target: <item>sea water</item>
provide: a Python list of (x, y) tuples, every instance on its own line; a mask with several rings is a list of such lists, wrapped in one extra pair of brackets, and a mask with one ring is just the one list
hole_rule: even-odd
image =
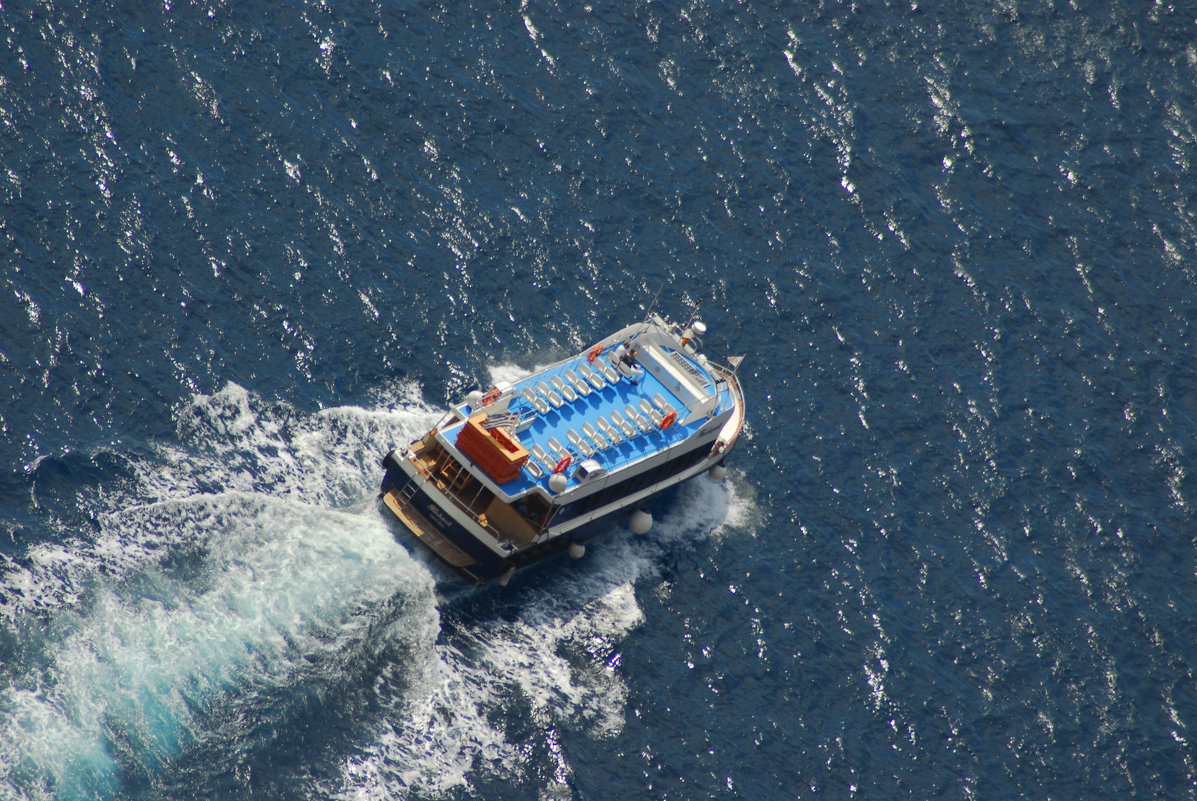
[[(224, 2), (0, 3), (0, 614), (0, 798), (514, 798), (1195, 798), (1195, 486), (1196, 385), (1191, 367), (1197, 288), (1193, 172), (1197, 149), (1197, 22), (1184, 3), (669, 3), (373, 4)], [(722, 483), (701, 477), (657, 500), (647, 536), (617, 522), (583, 557), (520, 570), (507, 588), (466, 586), (390, 523), (375, 501), (383, 455), (434, 426), (453, 399), (580, 350), (652, 309), (682, 320), (696, 307), (710, 329), (704, 346), (717, 360), (740, 354), (749, 416)]]

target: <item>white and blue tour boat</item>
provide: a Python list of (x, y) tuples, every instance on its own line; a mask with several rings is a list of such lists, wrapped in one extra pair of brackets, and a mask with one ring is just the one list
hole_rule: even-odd
[(736, 375), (742, 356), (720, 365), (703, 353), (704, 324), (696, 320), (679, 326), (651, 312), (644, 321), (624, 328), (590, 347), (510, 384), (502, 383), (485, 393), (478, 389), (449, 411), (437, 426), (402, 451), (387, 453), (380, 497), (386, 508), (439, 558), (468, 579), (481, 583), (496, 579), (505, 584), (515, 569), (563, 551), (580, 558), (587, 542), (611, 527), (613, 516), (629, 514), (632, 530), (644, 534), (653, 522), (642, 506), (653, 496), (704, 471), (722, 479), (724, 458), (739, 436), (745, 417), (744, 397)]

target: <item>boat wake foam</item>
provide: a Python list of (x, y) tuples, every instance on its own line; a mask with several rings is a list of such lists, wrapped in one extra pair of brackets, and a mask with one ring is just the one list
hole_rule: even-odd
[(553, 774), (543, 792), (550, 797), (567, 788), (572, 772), (558, 737), (559, 729), (583, 730), (596, 740), (620, 734), (627, 718), (627, 688), (620, 671), (621, 650), (645, 618), (636, 587), (659, 574), (663, 553), (684, 540), (717, 535), (745, 520), (750, 508), (735, 490), (701, 479), (682, 486), (674, 505), (676, 515), (658, 522), (647, 536), (637, 538), (626, 527), (591, 545), (582, 570), (554, 570), (544, 565), (526, 584), (497, 591), (517, 593), (518, 617), (460, 620), (445, 610), (442, 635), (435, 649), (435, 666), (426, 673), (431, 682), (414, 697), (390, 699), (389, 714), (357, 755), (348, 758), (339, 788), (328, 788), (335, 797), (350, 799), (384, 799), (410, 792), (437, 796), (461, 787), (478, 792), (478, 783), (523, 781), (531, 752), (553, 761)]
[[(11, 658), (0, 669), (0, 798), (103, 798), (127, 794), (129, 784), (170, 786), (171, 773), (199, 753), (221, 754), (231, 773), (251, 750), (283, 747), (252, 729), (238, 709), (254, 708), (259, 729), (280, 730), (315, 707), (317, 720), (350, 708), (354, 717), (339, 720), (342, 738), (323, 743), (321, 779), (297, 778), (334, 796), (372, 798), (414, 788), (434, 794), (488, 777), (521, 777), (526, 769), (527, 733), (503, 722), (513, 702), (532, 712), (539, 748), (555, 762), (553, 782), (569, 782), (569, 759), (555, 739), (559, 727), (583, 728), (595, 737), (612, 736), (625, 724), (626, 688), (619, 671), (620, 645), (644, 620), (635, 585), (654, 574), (663, 551), (682, 538), (715, 535), (742, 514), (736, 492), (699, 479), (678, 491), (676, 519), (660, 521), (647, 538), (620, 531), (596, 545), (578, 570), (544, 571), (504, 596), (516, 611), (502, 619), (474, 619), (453, 610), (456, 579), (432, 570), (394, 538), (374, 505), (380, 449), (415, 438), (439, 417), (410, 389), (397, 393), (375, 410), (347, 406), (305, 415), (232, 385), (179, 409), (179, 442), (158, 446), (147, 454), (121, 454), (133, 479), (112, 482), (84, 502), (94, 530), (69, 536), (61, 531), (0, 563), (0, 645)], [(308, 698), (307, 706), (256, 702), (286, 695)]]
[(402, 439), (427, 424), (433, 412), (414, 403), (393, 412), (335, 408), (304, 419), (284, 407), (268, 407), (238, 386), (197, 398), (180, 414), (180, 444), (161, 447), (148, 456), (127, 457), (137, 481), (110, 488), (88, 512), (97, 531), (42, 542), (0, 564), (0, 643), (11, 657), (0, 673), (0, 798), (93, 798), (117, 796), (130, 777), (147, 783), (188, 749), (203, 748), (212, 738), (212, 711), (268, 688), (300, 681), (315, 668), (333, 681), (344, 671), (343, 661), (378, 647), (378, 637), (407, 639), (403, 652), (417, 654), (405, 668), (416, 674), (428, 662), (439, 627), (431, 576), (393, 537), (373, 508), (336, 508), (369, 495), (377, 472), (377, 442)]

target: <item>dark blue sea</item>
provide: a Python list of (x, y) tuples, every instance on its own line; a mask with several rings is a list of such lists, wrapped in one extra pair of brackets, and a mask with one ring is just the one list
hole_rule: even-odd
[[(0, 0), (0, 799), (1197, 799), (1197, 12), (1191, 3), (1088, 0), (524, 3)], [(376, 502), (383, 454), (419, 435), (464, 393), (572, 353), (654, 309), (682, 321), (698, 304), (715, 358), (742, 354), (748, 421), (722, 484), (703, 476), (653, 502), (654, 529), (637, 536), (621, 521), (583, 557), (521, 570), (506, 588), (466, 586), (389, 523)]]

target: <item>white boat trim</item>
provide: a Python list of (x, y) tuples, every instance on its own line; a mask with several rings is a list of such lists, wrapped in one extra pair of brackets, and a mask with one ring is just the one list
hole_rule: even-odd
[[(514, 382), (477, 392), (452, 408), (440, 424), (398, 454), (388, 453), (382, 494), (386, 507), (446, 562), (478, 582), (509, 575), (511, 568), (592, 536), (590, 523), (644, 503), (647, 499), (720, 463), (737, 439), (745, 419), (744, 398), (735, 371), (709, 360), (695, 341), (660, 316), (651, 315), (643, 322), (625, 327), (578, 354), (557, 361)], [(611, 357), (620, 342), (636, 350), (638, 369), (615, 371)]]

